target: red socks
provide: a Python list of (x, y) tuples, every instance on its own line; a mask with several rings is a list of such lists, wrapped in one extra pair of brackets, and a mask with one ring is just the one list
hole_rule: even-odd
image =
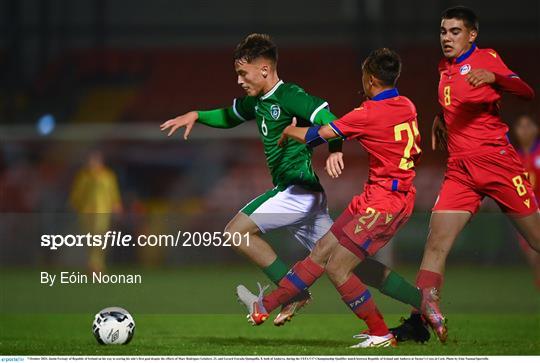
[[(441, 289), (443, 282), (443, 277), (441, 274), (426, 270), (420, 269), (417, 275), (416, 286), (421, 290), (427, 288), (435, 287), (439, 290)], [(418, 309), (414, 308), (412, 310), (412, 314), (419, 314), (421, 313)]]
[[(324, 272), (324, 268), (320, 266), (309, 257), (295, 264), (285, 277), (279, 281), (278, 288), (264, 297), (263, 302), (264, 307), (268, 313), (289, 301), (300, 292), (305, 290), (313, 284)], [(389, 333), (388, 328), (384, 321), (373, 300), (369, 291), (356, 275), (351, 275), (349, 279), (342, 285), (337, 288), (343, 300), (356, 315), (365, 321), (372, 335), (383, 336)]]
[(443, 282), (443, 277), (441, 274), (426, 270), (420, 269), (417, 275), (416, 286), (420, 289), (429, 288), (434, 287), (440, 290), (442, 286)]
[(309, 256), (307, 258), (295, 264), (285, 277), (281, 279), (277, 288), (269, 294), (264, 297), (263, 304), (268, 313), (269, 313), (290, 300), (299, 293), (305, 290), (315, 282), (324, 272), (324, 268), (315, 263)]
[(343, 300), (355, 314), (366, 322), (370, 334), (380, 336), (384, 336), (390, 332), (374, 302), (369, 291), (359, 278), (353, 274), (346, 282), (337, 288)]

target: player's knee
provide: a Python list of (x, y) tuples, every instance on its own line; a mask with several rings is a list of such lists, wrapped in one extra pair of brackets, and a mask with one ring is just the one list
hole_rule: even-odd
[(244, 218), (237, 216), (230, 221), (229, 221), (224, 230), (225, 233), (234, 234), (239, 234), (252, 233), (250, 224), (246, 222)]
[(224, 234), (230, 236), (235, 236), (230, 238), (232, 240), (236, 240), (236, 236), (240, 236), (242, 241), (243, 242), (239, 244), (235, 243), (231, 244), (231, 246), (234, 250), (238, 250), (242, 251), (249, 247), (249, 236), (247, 239), (245, 236), (250, 233), (249, 229), (244, 226), (235, 219), (233, 219), (226, 225), (224, 230)]
[(224, 231), (225, 233), (232, 234), (237, 233), (241, 233), (240, 229), (237, 223), (236, 224), (234, 220), (232, 220), (228, 222), (229, 223), (225, 226)]
[(312, 260), (320, 265), (325, 265), (330, 257), (332, 250), (335, 245), (331, 241), (325, 240), (324, 238), (317, 242), (314, 248), (311, 252), (310, 257)]

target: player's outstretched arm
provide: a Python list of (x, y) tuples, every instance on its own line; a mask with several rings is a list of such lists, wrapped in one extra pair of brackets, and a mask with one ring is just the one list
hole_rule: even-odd
[(515, 95), (526, 100), (533, 100), (535, 96), (534, 90), (525, 82), (520, 78), (516, 76), (505, 76), (495, 73), (495, 84), (504, 91)]
[(215, 128), (232, 128), (244, 122), (245, 121), (234, 115), (234, 110), (230, 107), (228, 108), (218, 109), (206, 111), (192, 111), (167, 121), (160, 125), (161, 131), (169, 130), (168, 136), (170, 136), (178, 129), (182, 127), (186, 128), (184, 134), (184, 138), (186, 141), (195, 123), (196, 122)]
[(326, 142), (338, 136), (329, 125), (306, 127), (296, 127), (297, 122), (296, 118), (293, 118), (291, 125), (287, 126), (284, 130), (278, 142), (279, 147), (284, 146), (289, 138), (293, 139), (301, 143), (304, 143), (312, 147), (314, 147)]

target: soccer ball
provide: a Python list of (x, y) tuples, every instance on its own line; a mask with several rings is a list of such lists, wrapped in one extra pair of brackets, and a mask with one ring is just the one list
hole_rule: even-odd
[(92, 327), (93, 333), (98, 343), (107, 345), (112, 344), (127, 344), (132, 340), (135, 329), (135, 323), (132, 317), (127, 310), (119, 307), (110, 307), (102, 310), (96, 315)]

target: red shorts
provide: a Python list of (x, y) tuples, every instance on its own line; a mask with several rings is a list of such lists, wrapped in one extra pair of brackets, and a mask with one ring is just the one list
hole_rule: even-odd
[(340, 244), (362, 259), (367, 256), (371, 256), (387, 244), (397, 231), (409, 218), (413, 210), (416, 191), (413, 185), (408, 192), (390, 191), (378, 185), (370, 184), (365, 186), (364, 192), (360, 195), (355, 196), (347, 208), (335, 221), (331, 228), (332, 232), (338, 240)]
[(516, 152), (512, 146), (506, 146), (490, 153), (463, 159), (449, 160), (443, 183), (432, 211), (452, 210), (468, 211), (473, 214), (477, 212), (483, 198), (487, 196), (493, 199), (499, 205), (503, 212), (520, 216), (526, 216), (538, 211), (538, 206), (533, 191), (522, 164)]

